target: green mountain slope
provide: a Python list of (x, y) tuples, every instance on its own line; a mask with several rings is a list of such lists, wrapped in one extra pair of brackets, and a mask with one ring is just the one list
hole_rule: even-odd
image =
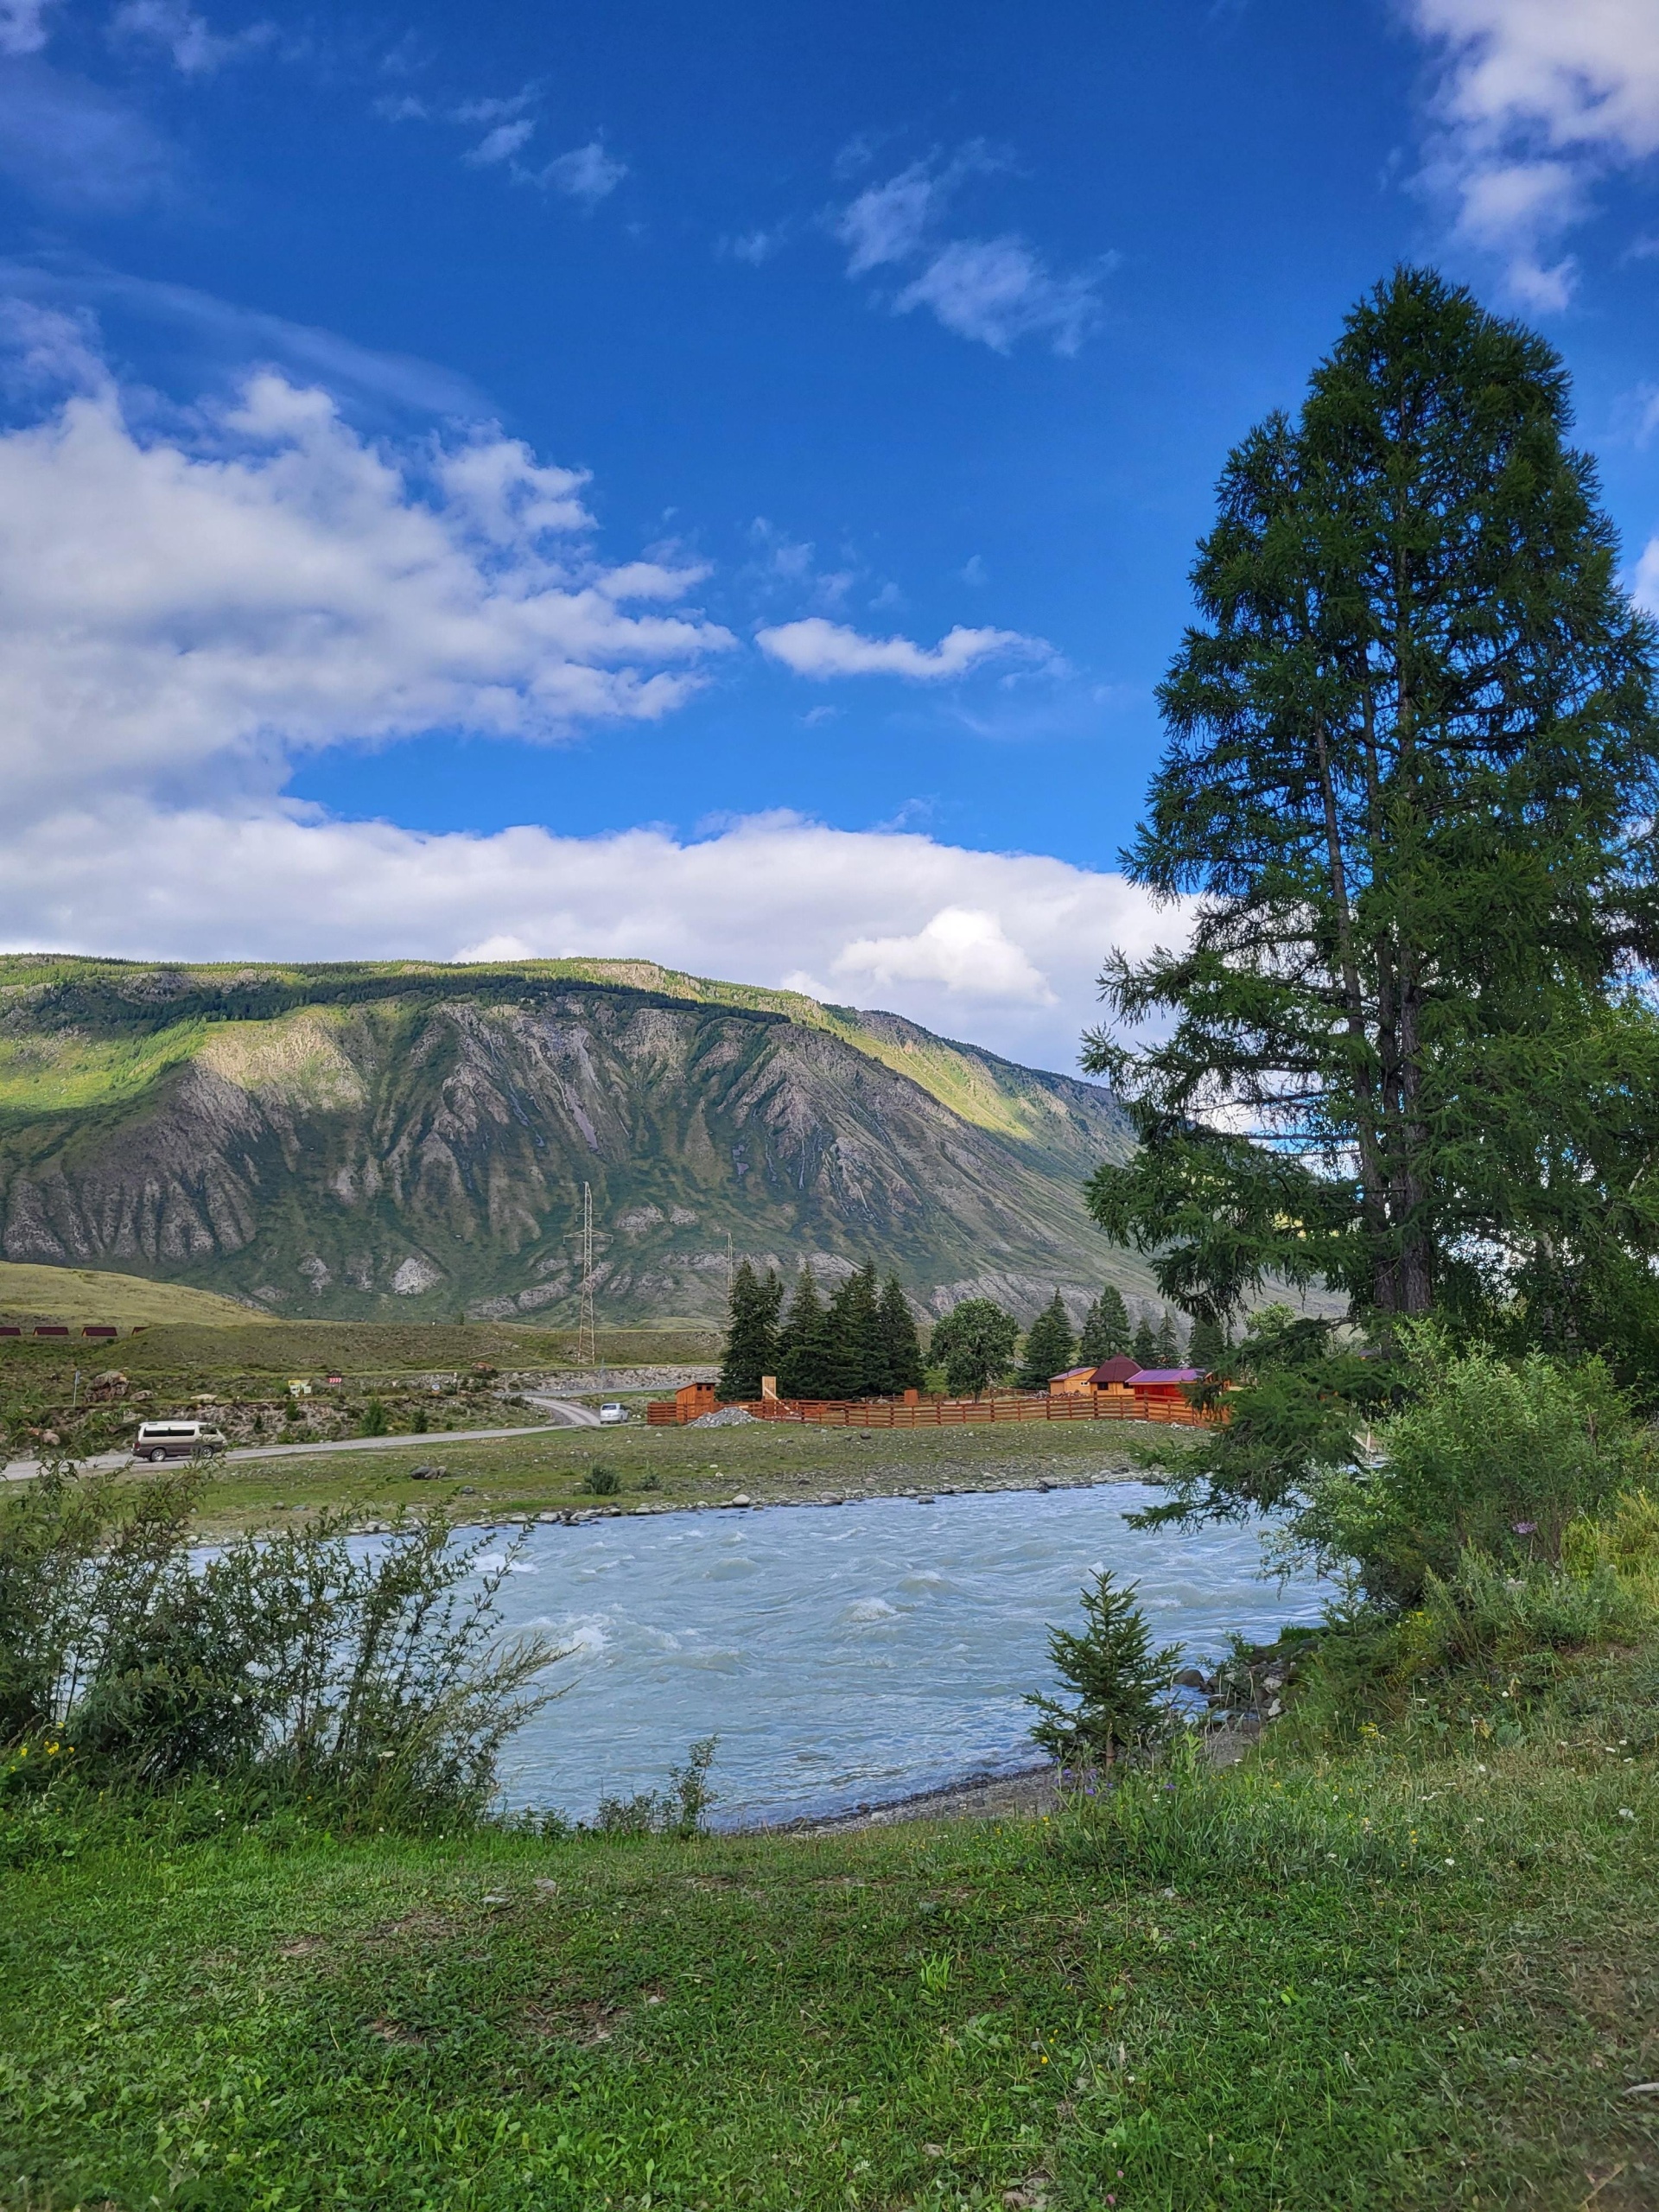
[(282, 1314), (568, 1316), (577, 1290), (582, 1184), (593, 1186), (600, 1309), (611, 1319), (712, 1313), (723, 1300), (728, 1244), (790, 1270), (810, 1256), (833, 1268), (872, 1255), (935, 1311), (974, 1291), (1031, 1312), (1058, 1287), (1079, 1306), (1106, 1279), (1145, 1292), (1141, 1263), (1105, 1243), (1084, 1215), (1079, 1186), (1092, 1164), (1128, 1149), (1123, 1117), (1101, 1089), (941, 1039), (900, 1018), (685, 976), (647, 963), (540, 962), (456, 968), (418, 962), (161, 967), (93, 959), (0, 957), (0, 1255), (10, 1262), (107, 1267), (229, 1294)]

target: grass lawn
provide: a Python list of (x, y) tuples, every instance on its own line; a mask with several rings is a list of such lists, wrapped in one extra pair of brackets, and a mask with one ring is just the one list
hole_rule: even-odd
[[(646, 1428), (642, 1422), (608, 1431), (558, 1431), (466, 1446), (435, 1433), (375, 1453), (327, 1453), (225, 1465), (210, 1482), (204, 1504), (204, 1524), (220, 1531), (262, 1526), (294, 1510), (341, 1505), (363, 1518), (385, 1518), (403, 1507), (442, 1502), (464, 1520), (616, 1504), (623, 1509), (725, 1503), (741, 1492), (760, 1502), (815, 1498), (828, 1491), (849, 1497), (1065, 1482), (1134, 1471), (1133, 1443), (1116, 1424), (1045, 1423), (975, 1426), (938, 1431), (853, 1431), (758, 1423), (721, 1429)], [(583, 1478), (600, 1463), (616, 1472), (623, 1486), (616, 1497), (604, 1500), (583, 1491)], [(410, 1481), (409, 1469), (437, 1464), (448, 1471), (445, 1481)]]
[(1520, 1737), (1496, 1683), (1489, 1712), (1455, 1735), (1328, 1760), (1275, 1745), (1239, 1769), (1148, 1779), (1054, 1822), (931, 1824), (826, 1837), (553, 1841), (493, 1834), (447, 1841), (247, 1829), (206, 1794), (124, 1834), (27, 1809), (8, 1815), (0, 2010), (0, 2200), (18, 2207), (440, 2207), (894, 2212), (898, 2207), (1052, 2207), (1052, 2212), (1409, 2212), (1455, 2206), (1630, 2212), (1659, 2203), (1659, 2098), (1624, 2094), (1659, 2073), (1659, 1799), (1651, 1762), (1659, 1673), (1650, 1657), (1622, 1690)]

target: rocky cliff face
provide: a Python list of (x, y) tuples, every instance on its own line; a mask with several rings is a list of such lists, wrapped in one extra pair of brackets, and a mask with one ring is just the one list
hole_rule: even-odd
[(1139, 1264), (1105, 1244), (1084, 1216), (1079, 1185), (1094, 1162), (1127, 1151), (1123, 1118), (1099, 1088), (1020, 1068), (899, 1020), (629, 966), (624, 983), (592, 962), (454, 970), (393, 963), (351, 968), (177, 969), (17, 957), (0, 962), (0, 1250), (10, 1260), (111, 1267), (229, 1292), (281, 1314), (569, 1317), (579, 1281), (582, 1184), (594, 1191), (597, 1299), (608, 1319), (709, 1314), (723, 1302), (728, 1245), (791, 1271), (810, 1256), (830, 1274), (872, 1256), (935, 1311), (977, 1292), (1029, 1311), (1060, 1287), (1079, 1307), (1108, 1278), (1144, 1290)]

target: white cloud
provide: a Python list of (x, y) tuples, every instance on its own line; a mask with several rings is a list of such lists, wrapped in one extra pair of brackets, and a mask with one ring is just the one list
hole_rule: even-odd
[(893, 303), (896, 313), (928, 306), (946, 329), (1006, 353), (1022, 335), (1047, 334), (1058, 353), (1073, 355), (1098, 317), (1099, 308), (1093, 274), (1056, 278), (1029, 247), (1015, 237), (984, 241), (963, 240), (946, 245), (898, 296)]
[[(1144, 950), (1161, 931), (1146, 897), (1120, 879), (1040, 856), (962, 851), (916, 831), (841, 831), (784, 815), (735, 821), (690, 842), (658, 829), (583, 838), (526, 825), (491, 836), (421, 835), (385, 822), (341, 823), (280, 795), (294, 760), (317, 748), (436, 729), (550, 738), (585, 720), (665, 714), (696, 681), (699, 664), (735, 641), (696, 614), (671, 611), (702, 574), (671, 550), (607, 568), (593, 556), (581, 474), (541, 462), (523, 444), (482, 428), (464, 443), (375, 446), (345, 424), (328, 398), (267, 372), (251, 378), (237, 404), (168, 419), (153, 397), (131, 408), (68, 319), (14, 306), (14, 335), (36, 374), (78, 378), (80, 387), (0, 442), (0, 945), (170, 957), (522, 957), (531, 953), (653, 957), (696, 972), (776, 984), (799, 976), (1023, 1058), (1070, 1066), (1106, 947)], [(1027, 649), (1012, 632), (953, 632), (936, 648), (844, 637), (903, 672), (939, 675), (989, 650)]]
[(1052, 652), (1043, 641), (1004, 630), (956, 626), (935, 646), (927, 649), (906, 638), (870, 639), (844, 625), (814, 617), (759, 631), (756, 641), (767, 655), (782, 662), (797, 673), (818, 679), (852, 675), (887, 674), (919, 681), (942, 681), (958, 677), (992, 656), (1014, 654), (1048, 660)]
[[(134, 108), (100, 86), (59, 71), (26, 52), (0, 73), (0, 172), (38, 200), (73, 213), (124, 213), (170, 194), (175, 189), (177, 162), (172, 149)], [(28, 19), (18, 17), (19, 35), (28, 31)]]
[(590, 207), (596, 205), (615, 190), (628, 173), (626, 165), (607, 155), (602, 144), (597, 139), (559, 156), (541, 172), (537, 181)]
[(927, 307), (947, 330), (1005, 353), (1024, 336), (1047, 336), (1058, 353), (1074, 354), (1099, 315), (1098, 283), (1114, 257), (1105, 257), (1091, 270), (1066, 276), (1056, 276), (1033, 246), (1012, 232), (988, 238), (946, 238), (942, 233), (951, 200), (967, 178), (1004, 169), (1007, 160), (975, 141), (943, 166), (919, 161), (880, 184), (870, 185), (838, 213), (833, 228), (849, 251), (847, 274), (850, 279), (920, 260), (922, 267), (890, 300), (895, 314)]
[(836, 977), (863, 980), (880, 988), (897, 983), (935, 983), (969, 999), (1052, 1006), (1058, 1002), (1055, 993), (1024, 950), (1009, 938), (998, 915), (982, 909), (949, 906), (935, 914), (921, 930), (907, 936), (856, 939), (847, 944), (830, 964)]
[(720, 240), (716, 251), (723, 256), (757, 268), (762, 266), (779, 253), (786, 243), (789, 227), (788, 223), (781, 222), (769, 229), (760, 227), (746, 233)]
[(1591, 211), (1593, 184), (1609, 171), (1643, 162), (1659, 151), (1659, 11), (1651, 0), (1402, 0), (1409, 22), (1440, 51), (1445, 70), (1432, 104), (1437, 134), (1427, 169), (1427, 181), (1455, 204), (1459, 233), (1473, 246), (1505, 257), (1511, 287), (1529, 306), (1543, 310), (1560, 308), (1570, 299), (1577, 272), (1571, 257), (1559, 252), (1566, 234)]
[(210, 75), (226, 61), (271, 44), (276, 37), (275, 26), (263, 22), (231, 35), (215, 34), (206, 18), (190, 9), (183, 0), (124, 0), (111, 19), (111, 35), (118, 40), (153, 44), (167, 50), (177, 69), (184, 75)]
[(184, 958), (518, 957), (569, 955), (652, 958), (695, 973), (804, 988), (819, 996), (882, 1007), (1039, 1065), (1073, 1067), (1081, 1029), (1097, 1018), (1093, 978), (1109, 944), (1139, 953), (1181, 936), (1180, 917), (1162, 916), (1124, 879), (1041, 856), (967, 851), (913, 832), (842, 831), (785, 816), (751, 817), (691, 843), (655, 829), (580, 838), (524, 826), (487, 836), (418, 835), (388, 824), (332, 823), (269, 806), (166, 812), (92, 785), (96, 799), (68, 802), (27, 832), (0, 821), (0, 945)]
[[(235, 407), (205, 410), (191, 434), (139, 435), (106, 379), (74, 394), (36, 423), (0, 435), (0, 795), (15, 812), (46, 808), (87, 779), (152, 793), (200, 776), (273, 790), (294, 751), (448, 725), (546, 740), (593, 718), (652, 719), (671, 710), (697, 684), (696, 664), (735, 640), (694, 614), (620, 613), (618, 598), (664, 597), (676, 588), (655, 563), (607, 571), (584, 541), (580, 475), (538, 465), (522, 444), (482, 429), (463, 446), (384, 452), (346, 426), (327, 397), (265, 372), (251, 378)], [(43, 342), (56, 328), (67, 349), (79, 334), (60, 319), (26, 309)]]
[(496, 124), (477, 145), (469, 150), (463, 158), (474, 166), (488, 166), (505, 162), (519, 151), (534, 134), (536, 124), (532, 120), (521, 118)]
[(47, 45), (49, 33), (46, 19), (48, 10), (57, 4), (57, 0), (0, 0), (0, 54), (18, 55), (39, 52)]

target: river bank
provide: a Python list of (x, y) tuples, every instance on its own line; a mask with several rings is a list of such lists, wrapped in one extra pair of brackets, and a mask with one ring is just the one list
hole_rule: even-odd
[(401, 1511), (441, 1503), (459, 1523), (482, 1525), (552, 1519), (566, 1522), (784, 1505), (823, 1507), (887, 1497), (934, 1501), (994, 1491), (1096, 1485), (1134, 1478), (1168, 1440), (1168, 1431), (1133, 1424), (988, 1425), (933, 1432), (814, 1429), (757, 1422), (717, 1428), (649, 1429), (637, 1422), (613, 1430), (525, 1431), (492, 1441), (464, 1442), (430, 1435), (397, 1440), (372, 1454), (321, 1451), (283, 1461), (245, 1460), (216, 1465), (203, 1497), (200, 1522), (205, 1535), (272, 1528), (296, 1513), (340, 1510), (363, 1529), (389, 1523)]

